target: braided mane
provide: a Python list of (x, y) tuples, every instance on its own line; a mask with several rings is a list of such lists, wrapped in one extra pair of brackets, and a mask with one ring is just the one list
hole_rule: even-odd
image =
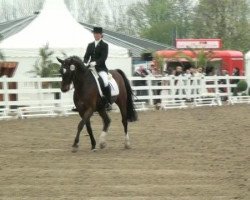
[(81, 68), (85, 68), (84, 64), (80, 57), (76, 56), (71, 56), (66, 59), (66, 60), (72, 63), (73, 64), (75, 64), (81, 67)]

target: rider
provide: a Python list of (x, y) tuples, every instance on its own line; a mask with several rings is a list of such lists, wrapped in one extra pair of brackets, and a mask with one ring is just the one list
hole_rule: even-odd
[(94, 36), (95, 41), (91, 43), (89, 43), (86, 52), (84, 56), (84, 63), (86, 66), (89, 61), (90, 66), (95, 68), (101, 78), (102, 78), (104, 85), (103, 93), (106, 98), (106, 107), (110, 109), (111, 100), (111, 96), (110, 87), (108, 81), (108, 70), (106, 66), (105, 62), (108, 56), (108, 44), (106, 43), (102, 40), (103, 36), (103, 32), (102, 27), (94, 27), (92, 32)]

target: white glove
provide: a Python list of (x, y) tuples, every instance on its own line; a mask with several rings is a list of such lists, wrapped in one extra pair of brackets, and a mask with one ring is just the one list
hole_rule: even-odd
[(86, 63), (84, 63), (84, 66), (87, 67), (89, 65)]
[(90, 62), (90, 66), (92, 67), (96, 66), (96, 62), (94, 61), (92, 62)]

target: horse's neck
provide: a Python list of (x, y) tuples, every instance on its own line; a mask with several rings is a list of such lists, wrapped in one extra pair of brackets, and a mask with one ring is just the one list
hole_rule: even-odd
[(85, 88), (86, 82), (88, 79), (88, 72), (86, 71), (77, 70), (74, 77), (73, 81), (74, 87), (77, 90), (81, 90), (84, 86)]

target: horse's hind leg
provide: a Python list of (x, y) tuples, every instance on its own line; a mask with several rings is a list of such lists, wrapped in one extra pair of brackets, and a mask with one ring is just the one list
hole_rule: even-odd
[(130, 149), (130, 144), (129, 135), (127, 131), (127, 127), (128, 123), (126, 118), (122, 117), (122, 122), (124, 127), (125, 139), (125, 144), (124, 145), (125, 149)]
[(79, 144), (78, 146), (79, 141), (79, 137), (81, 132), (83, 128), (85, 123), (84, 124), (84, 120), (81, 120), (78, 125), (77, 133), (73, 144), (72, 147), (72, 152), (77, 152), (78, 150)]
[(117, 104), (120, 110), (121, 114), (123, 127), (124, 127), (125, 139), (124, 145), (125, 149), (130, 149), (130, 141), (127, 127), (128, 125), (127, 117), (127, 113), (126, 106), (121, 104), (121, 102), (118, 102)]
[(111, 122), (111, 121), (108, 115), (105, 110), (101, 110), (103, 111), (99, 111), (99, 113), (103, 121), (103, 129), (99, 139), (99, 144), (101, 149), (106, 147), (106, 136), (109, 126)]

